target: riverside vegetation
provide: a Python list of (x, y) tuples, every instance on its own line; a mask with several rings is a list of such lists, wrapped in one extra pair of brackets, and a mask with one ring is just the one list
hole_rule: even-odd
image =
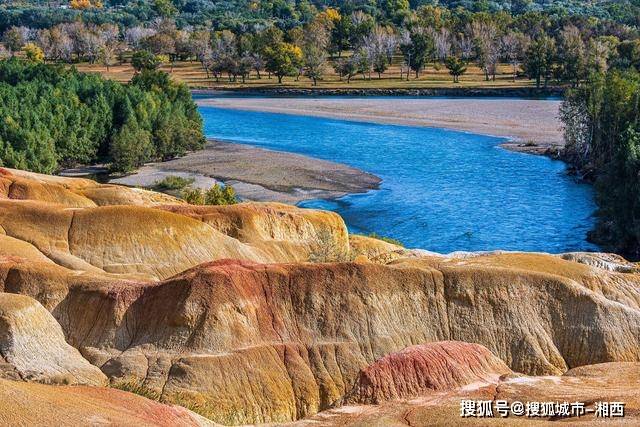
[(640, 74), (633, 66), (628, 69), (615, 69), (606, 74), (594, 74), (586, 84), (568, 93), (562, 107), (561, 114), (565, 126), (566, 147), (564, 157), (577, 167), (579, 171), (595, 182), (599, 214), (598, 226), (590, 235), (591, 239), (600, 244), (608, 250), (615, 251), (634, 259), (640, 258), (640, 152)]
[[(347, 82), (357, 78), (374, 87), (391, 71), (402, 80), (419, 79), (422, 73), (447, 69), (454, 83), (458, 83), (469, 69), (479, 70), (486, 82), (495, 81), (501, 72), (503, 80), (545, 86), (552, 82), (575, 84), (585, 80), (591, 71), (605, 71), (611, 64), (639, 62), (640, 54), (638, 27), (639, 5), (635, 0), (589, 2), (499, 1), (416, 1), (396, 0), (379, 3), (325, 2), (251, 1), (248, 6), (236, 1), (215, 2), (206, 0), (191, 2), (163, 0), (129, 2), (112, 0), (101, 3), (73, 0), (70, 9), (59, 8), (64, 2), (49, 2), (47, 7), (35, 1), (26, 1), (16, 6), (5, 5), (0, 23), (6, 55), (23, 54), (33, 60), (69, 63), (102, 64), (106, 69), (131, 59), (131, 54), (142, 50), (156, 56), (158, 63), (169, 63), (171, 72), (178, 61), (197, 61), (204, 77), (193, 84), (204, 85), (213, 80), (218, 83), (226, 76), (227, 84), (250, 81), (258, 85), (274, 76), (280, 84), (286, 78), (295, 79), (295, 86), (303, 75), (315, 85), (327, 78)], [(196, 69), (189, 69), (188, 74), (198, 73)]]
[(126, 85), (104, 79), (99, 76), (82, 73), (59, 66), (51, 66), (13, 58), (0, 62), (0, 135), (0, 165), (51, 174), (63, 167), (107, 161), (113, 171), (126, 172), (143, 163), (153, 160), (165, 160), (204, 146), (202, 122), (188, 89), (183, 85), (172, 81), (166, 73), (153, 70), (142, 70)]

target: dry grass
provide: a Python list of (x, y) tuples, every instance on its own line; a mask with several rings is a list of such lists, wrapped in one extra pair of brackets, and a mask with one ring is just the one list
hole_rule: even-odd
[[(323, 80), (318, 82), (316, 88), (335, 89), (357, 89), (374, 88), (383, 89), (406, 88), (410, 89), (423, 88), (480, 87), (484, 88), (527, 87), (533, 86), (534, 82), (528, 79), (518, 79), (512, 82), (511, 67), (505, 64), (499, 66), (496, 81), (485, 81), (482, 71), (476, 66), (470, 66), (467, 74), (462, 76), (459, 84), (454, 84), (446, 68), (429, 66), (417, 79), (412, 75), (408, 81), (400, 78), (400, 66), (396, 63), (379, 79), (375, 73), (371, 74), (371, 79), (364, 79), (362, 75), (355, 76), (350, 82), (340, 81), (339, 76), (334, 73), (332, 67), (327, 67), (327, 73)], [(281, 87), (294, 88), (314, 88), (310, 80), (301, 76), (298, 82), (294, 77), (287, 77), (283, 79), (283, 84), (279, 85), (275, 77), (268, 79), (266, 73), (262, 73), (262, 78), (258, 79), (254, 72), (244, 84), (239, 81), (230, 83), (225, 75), (218, 83), (212, 76), (208, 78), (198, 62), (177, 62), (173, 68), (169, 65), (163, 65), (161, 69), (171, 74), (176, 80), (184, 82), (192, 88), (225, 89), (251, 88), (262, 89)], [(108, 72), (103, 65), (82, 63), (75, 66), (82, 71), (99, 73), (107, 78), (123, 82), (129, 81), (135, 72), (129, 63), (110, 67)]]

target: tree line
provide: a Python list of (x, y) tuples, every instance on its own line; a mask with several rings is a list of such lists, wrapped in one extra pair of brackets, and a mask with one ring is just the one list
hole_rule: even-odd
[(14, 58), (0, 62), (0, 131), (0, 165), (50, 174), (64, 167), (107, 161), (113, 171), (127, 171), (147, 161), (168, 159), (202, 147), (204, 143), (201, 118), (187, 88), (170, 80), (167, 74), (159, 71), (147, 70), (135, 75), (130, 84), (125, 85), (61, 66), (53, 66)]
[(603, 246), (605, 250), (621, 253), (632, 259), (640, 259), (640, 74), (634, 67), (609, 70), (610, 72), (593, 74), (587, 83), (570, 91), (562, 104), (561, 117), (564, 123), (566, 143), (565, 158), (576, 166), (580, 172), (595, 183), (596, 199), (599, 206), (597, 228), (589, 235), (593, 241)]
[(114, 23), (88, 24), (82, 21), (67, 22), (36, 30), (23, 26), (12, 26), (2, 34), (7, 57), (23, 50), (33, 60), (40, 59), (55, 62), (99, 62), (108, 68), (127, 59), (127, 53), (143, 50), (155, 54), (158, 59), (172, 64), (180, 60), (197, 60), (207, 75), (218, 80), (245, 81), (252, 72), (258, 78), (275, 76), (281, 83), (283, 77), (307, 77), (315, 84), (324, 77), (330, 67), (347, 82), (359, 74), (363, 79), (382, 78), (397, 57), (401, 78), (418, 77), (428, 64), (448, 69), (455, 83), (467, 70), (468, 64), (473, 63), (481, 67), (486, 80), (495, 80), (499, 63), (508, 63), (511, 67), (514, 81), (520, 74), (533, 79), (538, 87), (557, 81), (577, 85), (593, 72), (602, 72), (619, 64), (636, 64), (640, 56), (640, 43), (637, 27), (578, 16), (556, 18), (538, 11), (516, 15), (506, 12), (479, 12), (428, 5), (412, 10), (399, 3), (396, 11), (401, 15), (380, 19), (360, 9), (347, 13), (331, 6), (320, 11), (313, 10), (302, 24), (289, 28), (273, 24), (220, 30), (211, 25), (181, 26), (172, 17), (159, 17), (143, 25), (119, 26)]

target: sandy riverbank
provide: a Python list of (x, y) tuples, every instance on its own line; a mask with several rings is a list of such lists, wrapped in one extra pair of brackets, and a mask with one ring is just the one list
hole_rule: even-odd
[(393, 98), (293, 98), (223, 97), (196, 100), (200, 106), (212, 106), (245, 110), (304, 115), (380, 123), (418, 126), (439, 127), (509, 138), (511, 142), (504, 144), (505, 148), (514, 150), (539, 154), (557, 151), (563, 144), (561, 125), (558, 116), (560, 101), (516, 99), (483, 99)]
[(295, 154), (274, 151), (246, 145), (210, 141), (202, 151), (194, 152), (178, 159), (160, 163), (149, 164), (141, 168), (134, 174), (109, 182), (132, 186), (149, 186), (169, 175), (175, 175), (195, 179), (194, 186), (207, 189), (218, 180), (232, 185), (241, 198), (257, 201), (275, 201), (294, 204), (303, 200), (323, 198), (336, 198), (351, 193), (361, 193), (377, 188), (381, 180), (376, 176), (348, 166)]

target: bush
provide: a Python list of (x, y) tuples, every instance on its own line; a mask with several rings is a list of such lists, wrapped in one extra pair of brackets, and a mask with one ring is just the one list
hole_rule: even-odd
[(205, 205), (205, 197), (203, 192), (201, 189), (188, 187), (183, 190), (181, 196), (187, 203), (194, 205)]
[(189, 203), (195, 205), (230, 205), (238, 203), (238, 200), (235, 191), (232, 186), (228, 185), (222, 186), (216, 183), (216, 184), (204, 193), (201, 189), (187, 188), (182, 191), (182, 198)]
[(182, 190), (194, 183), (195, 180), (192, 178), (185, 178), (178, 176), (170, 175), (159, 181), (154, 184), (154, 188), (161, 191)]

